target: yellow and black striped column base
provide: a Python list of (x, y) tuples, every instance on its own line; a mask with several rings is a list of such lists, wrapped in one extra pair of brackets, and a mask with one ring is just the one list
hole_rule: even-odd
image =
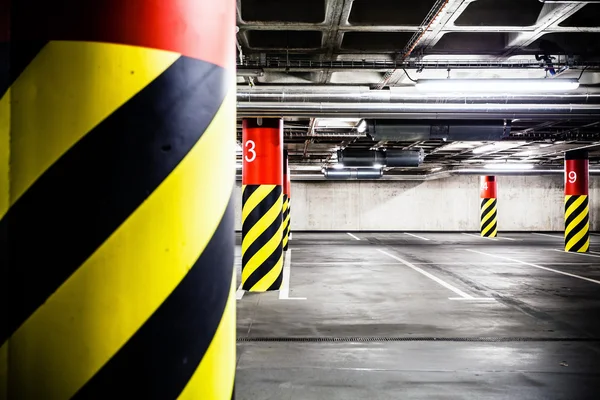
[(274, 290), (279, 290), (282, 282), (283, 258), (283, 235), (284, 231), (283, 218), (283, 189), (281, 185), (244, 185), (242, 196), (242, 289), (253, 292), (262, 292)]
[(287, 252), (289, 245), (289, 233), (290, 217), (289, 200), (288, 196), (284, 194), (283, 213), (283, 223), (284, 227), (283, 234), (283, 250)]
[(492, 238), (497, 237), (498, 230), (497, 223), (497, 198), (485, 198), (481, 200), (481, 237), (488, 237)]
[(567, 195), (565, 198), (565, 251), (570, 252), (577, 252), (584, 253), (589, 251), (590, 238), (589, 231), (589, 209), (588, 196), (584, 195)]

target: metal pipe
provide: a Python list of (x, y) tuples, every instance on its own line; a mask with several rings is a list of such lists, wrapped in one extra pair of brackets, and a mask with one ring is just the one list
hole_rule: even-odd
[(237, 102), (238, 117), (281, 117), (362, 118), (443, 119), (515, 119), (519, 118), (576, 119), (585, 119), (598, 118), (600, 114), (600, 104), (501, 104), (497, 103), (477, 104), (400, 103), (341, 103), (307, 102), (303, 103), (273, 102)]
[(567, 94), (528, 94), (510, 95), (494, 94), (490, 95), (474, 94), (464, 95), (424, 93), (417, 92), (410, 87), (396, 87), (389, 90), (372, 90), (368, 87), (361, 86), (353, 87), (328, 86), (309, 86), (289, 87), (273, 86), (249, 88), (240, 86), (237, 91), (237, 103), (257, 103), (264, 102), (287, 103), (458, 103), (462, 104), (493, 103), (539, 103), (543, 102), (554, 103), (566, 103), (589, 104), (600, 103), (600, 93), (598, 89), (586, 88)]

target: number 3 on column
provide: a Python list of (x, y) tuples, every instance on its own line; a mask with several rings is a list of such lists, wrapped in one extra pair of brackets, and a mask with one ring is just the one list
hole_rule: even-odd
[[(255, 142), (251, 140), (247, 140), (245, 144), (246, 150), (247, 148), (247, 153), (245, 157), (246, 162), (252, 162), (256, 159)], [(249, 154), (251, 154), (251, 157), (248, 157)]]

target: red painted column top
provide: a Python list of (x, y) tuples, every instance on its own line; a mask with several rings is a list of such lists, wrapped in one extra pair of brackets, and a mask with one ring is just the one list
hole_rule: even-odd
[(493, 198), (497, 198), (497, 182), (495, 176), (481, 176), (481, 189), (480, 196), (482, 199)]
[(565, 195), (588, 195), (589, 179), (589, 160), (587, 151), (574, 151), (565, 153)]
[(274, 118), (252, 118), (243, 120), (242, 135), (242, 145), (243, 151), (242, 158), (243, 162), (242, 169), (242, 184), (247, 185), (283, 185), (283, 120)]

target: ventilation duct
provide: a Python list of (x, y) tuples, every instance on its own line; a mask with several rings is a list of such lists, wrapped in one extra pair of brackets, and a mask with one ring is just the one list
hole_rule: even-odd
[(504, 120), (478, 121), (426, 121), (419, 122), (412, 120), (393, 120), (380, 119), (380, 120), (367, 120), (367, 132), (374, 140), (413, 141), (439, 140), (460, 141), (495, 141), (500, 140), (508, 136), (511, 130), (510, 122), (505, 122)]
[(375, 179), (380, 179), (383, 175), (382, 169), (378, 168), (373, 168), (365, 169), (367, 168), (355, 169), (336, 169), (328, 168), (323, 170), (323, 174), (326, 179), (335, 180), (346, 180)]
[(394, 149), (380, 150), (345, 149), (338, 151), (338, 162), (346, 167), (357, 168), (371, 168), (376, 165), (384, 167), (417, 167), (423, 163), (425, 155), (423, 150), (398, 150)]

